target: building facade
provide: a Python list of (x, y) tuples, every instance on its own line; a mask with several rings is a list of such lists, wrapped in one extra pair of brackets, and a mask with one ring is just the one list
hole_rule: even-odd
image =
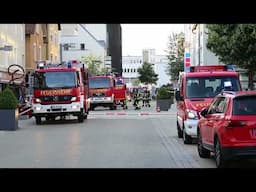
[(33, 70), (37, 67), (37, 62), (41, 60), (47, 60), (51, 62), (52, 63), (59, 63), (60, 61), (59, 48), (59, 29), (58, 24), (25, 24), (26, 34), (26, 70), (27, 72)]
[(204, 24), (186, 24), (184, 25), (185, 37), (185, 54), (189, 52), (190, 58), (190, 62), (191, 66), (206, 65), (213, 65), (224, 64), (219, 61), (219, 60), (217, 56), (209, 50), (208, 50), (206, 46), (207, 44), (207, 38), (208, 38), (206, 25)]
[[(7, 73), (8, 67), (12, 64), (17, 64), (21, 66), (23, 68), (25, 68), (25, 25), (23, 24), (0, 24), (0, 91), (4, 89), (9, 82), (11, 78), (9, 74)], [(16, 83), (21, 83), (21, 81), (17, 79)]]
[(47, 28), (43, 28), (43, 38), (47, 40), (45, 41), (44, 39), (44, 54), (45, 58), (53, 63), (60, 63), (60, 55), (59, 37), (59, 33), (61, 29), (60, 28), (58, 24), (48, 24), (42, 26)]
[(122, 67), (123, 65), (123, 76), (128, 86), (131, 87), (133, 86), (133, 82), (137, 79), (138, 79), (139, 74), (138, 73), (138, 68), (141, 68), (144, 62), (147, 62), (153, 64), (153, 68), (155, 73), (158, 74), (158, 78), (157, 85), (155, 86), (159, 87), (165, 84), (170, 83), (170, 78), (167, 74), (166, 72), (168, 64), (168, 60), (167, 56), (163, 55), (155, 55), (155, 49), (145, 49), (141, 52), (143, 56), (123, 56)]
[(101, 67), (104, 67), (105, 63), (106, 51), (106, 25), (104, 24), (61, 24), (60, 42), (61, 47), (60, 52), (61, 57), (61, 61), (76, 60), (81, 60), (85, 56), (91, 55), (99, 57), (101, 62)]
[(119, 24), (107, 24), (107, 56), (111, 56), (111, 64), (112, 72), (115, 72), (121, 75), (122, 75), (122, 53), (122, 32), (121, 25)]
[(122, 59), (122, 71), (123, 71), (122, 75), (124, 79), (124, 80), (127, 84), (128, 87), (132, 87), (132, 84), (133, 86), (135, 80), (138, 79), (139, 74), (138, 73), (138, 68), (141, 68), (143, 64), (143, 57), (141, 56), (123, 56)]

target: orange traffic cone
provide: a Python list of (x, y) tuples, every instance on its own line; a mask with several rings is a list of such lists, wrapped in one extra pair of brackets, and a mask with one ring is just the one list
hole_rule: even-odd
[(160, 112), (160, 108), (161, 107), (157, 106), (157, 112)]

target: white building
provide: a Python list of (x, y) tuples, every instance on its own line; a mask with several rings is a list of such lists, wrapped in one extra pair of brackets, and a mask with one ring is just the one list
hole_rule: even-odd
[(107, 35), (106, 28), (106, 24), (62, 24), (61, 27), (60, 41), (61, 43), (61, 59), (62, 61), (73, 60), (81, 60), (82, 56), (92, 55), (100, 57), (100, 58), (104, 67), (106, 52), (106, 33)]
[(215, 65), (222, 64), (219, 60), (217, 56), (209, 50), (206, 47), (208, 35), (207, 34), (207, 29), (205, 24), (186, 24), (184, 25), (185, 37), (185, 54), (190, 52), (190, 62), (192, 66), (201, 65)]
[(168, 64), (168, 60), (167, 56), (163, 55), (155, 55), (153, 64), (154, 64), (154, 70), (157, 75), (158, 73), (158, 78), (159, 78), (157, 82), (157, 87), (161, 87), (161, 86), (166, 84), (169, 83), (170, 83), (170, 76), (168, 76), (166, 71), (167, 69)]
[(10, 77), (7, 72), (8, 67), (12, 64), (16, 64), (21, 65), (25, 70), (25, 24), (0, 24), (0, 90), (4, 89), (4, 84), (8, 83), (10, 78)]
[(163, 55), (155, 55), (155, 50), (153, 49), (144, 49), (142, 54), (144, 55), (142, 56), (123, 56), (122, 61), (123, 72), (123, 76), (129, 87), (132, 87), (132, 83), (136, 78), (137, 80), (139, 75), (137, 69), (143, 66), (143, 60), (144, 62), (148, 62), (153, 64), (153, 68), (156, 74), (158, 74), (158, 78), (157, 85), (155, 86), (159, 87), (162, 85), (169, 83), (169, 81), (170, 77), (166, 74), (166, 69), (168, 65), (168, 60), (167, 56)]
[(122, 59), (122, 75), (124, 78), (125, 82), (126, 82), (128, 87), (132, 87), (132, 82), (138, 78), (138, 68), (141, 68), (143, 63), (143, 57), (141, 56), (123, 56)]

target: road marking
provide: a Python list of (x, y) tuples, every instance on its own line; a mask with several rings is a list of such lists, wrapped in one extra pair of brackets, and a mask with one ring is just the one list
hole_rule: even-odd
[(173, 113), (162, 113), (142, 112), (135, 113), (119, 112), (107, 112), (105, 113), (89, 113), (89, 115), (96, 115), (94, 116), (101, 115), (114, 116), (118, 115), (116, 116), (123, 115), (121, 116), (128, 115), (136, 115), (140, 116), (147, 115), (163, 115), (172, 116), (176, 116), (176, 112), (175, 114)]

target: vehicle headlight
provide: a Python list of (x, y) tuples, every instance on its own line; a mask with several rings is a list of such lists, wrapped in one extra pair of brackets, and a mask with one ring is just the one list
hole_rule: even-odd
[(79, 106), (75, 105), (74, 105), (70, 108), (75, 109), (79, 108)]
[(72, 97), (71, 100), (72, 101), (76, 101), (76, 97)]
[(110, 97), (106, 97), (106, 100), (111, 101), (112, 98)]
[(36, 97), (35, 102), (40, 103), (41, 103), (41, 99), (37, 98)]
[(188, 120), (189, 119), (198, 119), (198, 116), (196, 111), (187, 109), (186, 112)]

